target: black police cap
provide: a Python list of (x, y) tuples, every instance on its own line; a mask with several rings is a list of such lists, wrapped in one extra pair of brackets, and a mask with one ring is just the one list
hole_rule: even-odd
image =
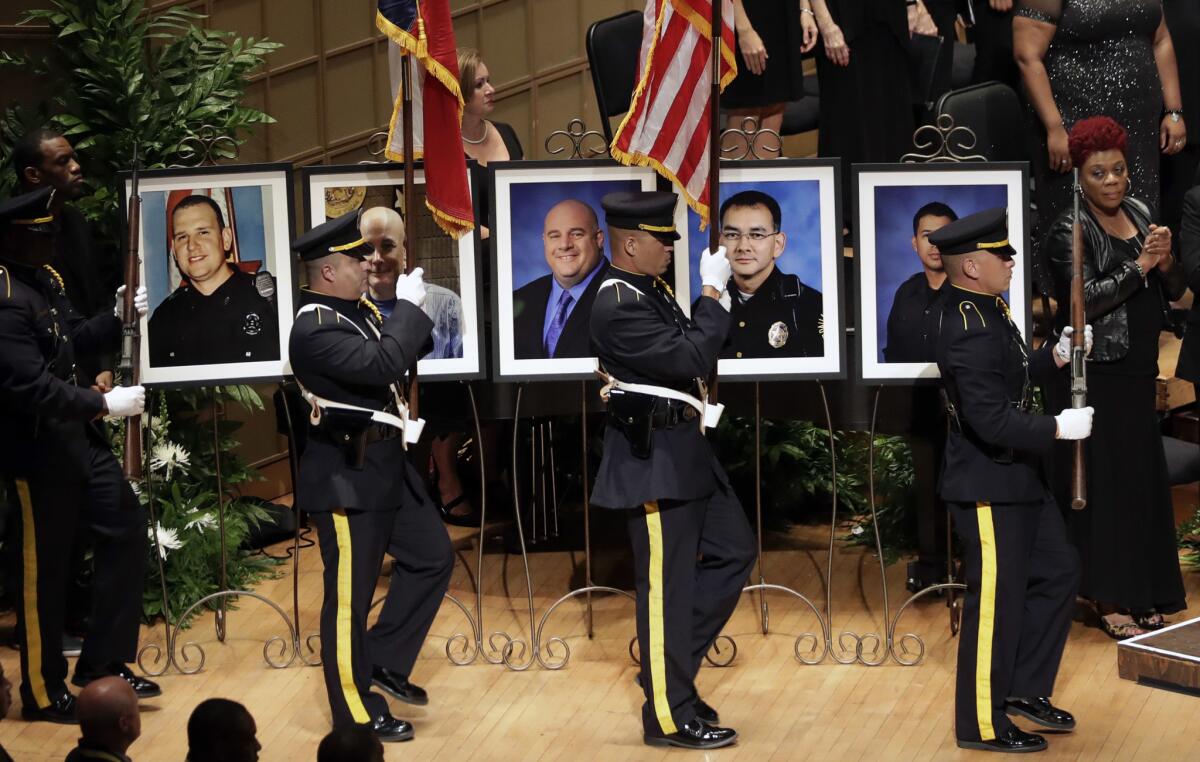
[(942, 256), (960, 255), (982, 250), (1007, 259), (1015, 256), (1015, 251), (1009, 242), (1007, 222), (1007, 210), (1003, 207), (996, 207), (963, 217), (944, 226), (929, 234), (928, 241), (936, 247)]
[(17, 225), (32, 227), (52, 226), (55, 216), (49, 208), (55, 191), (50, 186), (37, 190), (19, 195), (0, 203), (0, 226)]
[(668, 240), (678, 240), (680, 236), (676, 229), (674, 220), (677, 197), (674, 193), (650, 191), (636, 191), (632, 192), (619, 192), (606, 194), (601, 200), (607, 224), (612, 227), (628, 230), (641, 230)]
[(359, 214), (357, 210), (318, 225), (297, 238), (290, 247), (305, 261), (316, 260), (334, 253), (339, 253), (361, 259), (369, 255), (370, 249), (359, 230)]

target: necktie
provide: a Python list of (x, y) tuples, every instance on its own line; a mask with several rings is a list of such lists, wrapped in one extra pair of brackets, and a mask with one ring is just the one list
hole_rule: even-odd
[(544, 347), (548, 358), (554, 357), (555, 350), (564, 328), (569, 309), (574, 300), (569, 291), (564, 290), (561, 294), (545, 338)]

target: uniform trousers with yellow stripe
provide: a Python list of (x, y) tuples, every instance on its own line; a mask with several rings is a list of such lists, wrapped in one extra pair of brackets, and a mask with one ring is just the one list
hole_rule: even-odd
[[(446, 528), (431, 503), (425, 501), (406, 503), (395, 510), (322, 512), (309, 514), (317, 529), (324, 568), (324, 593), (320, 621), (321, 655), (334, 726), (368, 723), (389, 712), (384, 696), (371, 691), (373, 667), (381, 667), (408, 678), (447, 589), (455, 560)], [(389, 584), (376, 624), (368, 629), (367, 621), (385, 553), (394, 559)]]
[(641, 682), (646, 699), (642, 712), (644, 732), (667, 735), (677, 732), (682, 725), (695, 719), (694, 705), (698, 695), (693, 683), (704, 657), (733, 612), (756, 556), (755, 540), (743, 508), (727, 485), (721, 485), (711, 497), (689, 501), (661, 500), (629, 511), (627, 517), (635, 567), (636, 597), (636, 622), (641, 668)]
[(1053, 497), (1047, 492), (1041, 501), (1022, 503), (948, 503), (964, 555), (967, 590), (959, 639), (955, 706), (957, 738), (968, 741), (993, 740), (1013, 724), (1004, 711), (1007, 698), (1051, 697), (1070, 626), (1080, 577), (1078, 553), (1067, 537), (1063, 518)]
[(147, 537), (146, 513), (123, 476), (120, 464), (100, 438), (89, 435), (86, 476), (69, 479), (48, 465), (34, 473), (12, 480), (8, 485), (17, 518), (13, 539), (21, 550), (16, 576), (17, 604), (17, 629), (22, 677), (20, 693), (24, 706), (45, 708), (69, 691), (65, 682), (68, 666), (62, 647), (66, 597), (71, 569), (70, 554), (78, 530), (86, 531), (93, 541), (92, 598), (87, 631), (75, 672), (90, 678), (105, 672), (110, 665), (135, 661), (141, 616)]

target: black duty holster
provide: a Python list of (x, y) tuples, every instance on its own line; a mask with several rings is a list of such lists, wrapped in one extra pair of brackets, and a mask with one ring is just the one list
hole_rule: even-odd
[(609, 391), (608, 406), (609, 422), (622, 432), (629, 444), (633, 455), (640, 459), (649, 459), (652, 449), (652, 435), (654, 428), (654, 412), (658, 398), (645, 394), (625, 392), (617, 388)]
[(355, 470), (364, 469), (368, 439), (368, 435), (373, 426), (370, 412), (335, 409), (322, 409), (320, 423), (318, 427), (332, 442), (342, 448), (346, 458), (346, 465)]

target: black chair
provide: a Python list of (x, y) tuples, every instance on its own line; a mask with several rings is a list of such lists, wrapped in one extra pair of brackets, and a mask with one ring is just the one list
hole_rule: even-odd
[(986, 82), (946, 93), (937, 102), (936, 115), (948, 114), (953, 118), (955, 127), (968, 127), (976, 135), (976, 144), (970, 152), (982, 155), (991, 161), (1029, 161), (1031, 157), (1025, 129), (1025, 115), (1016, 91), (1000, 82)]
[(637, 69), (642, 37), (643, 15), (640, 11), (630, 11), (595, 22), (589, 26), (586, 35), (586, 50), (606, 143), (612, 143), (613, 129), (610, 123), (611, 118), (625, 113), (629, 110), (633, 93), (637, 84), (639, 73)]

